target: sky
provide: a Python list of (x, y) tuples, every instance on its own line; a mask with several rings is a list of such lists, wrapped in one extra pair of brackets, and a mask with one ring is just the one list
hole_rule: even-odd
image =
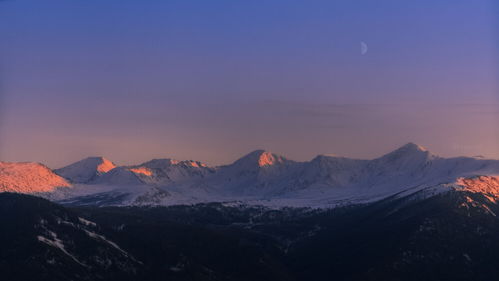
[(36, 161), (57, 168), (88, 156), (104, 156), (121, 165), (138, 163), (154, 158), (193, 159), (213, 165), (226, 164), (253, 150), (265, 149), (295, 160), (309, 160), (319, 154), (331, 154), (359, 158), (375, 158), (408, 142), (415, 142), (442, 156), (477, 155), (499, 159), (499, 9), (499, 2), (492, 0), (423, 0), (419, 1), (355, 0), (322, 1), (308, 0), (199, 1), (119, 0), (0, 0), (0, 161)]

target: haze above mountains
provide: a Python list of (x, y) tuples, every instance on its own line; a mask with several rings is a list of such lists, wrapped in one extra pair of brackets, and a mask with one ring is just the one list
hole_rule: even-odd
[(398, 194), (423, 193), (428, 196), (449, 190), (466, 188), (471, 191), (476, 186), (495, 182), (499, 173), (499, 161), (468, 157), (442, 158), (413, 143), (409, 143), (392, 152), (373, 160), (363, 160), (332, 156), (320, 155), (308, 162), (297, 162), (263, 150), (253, 151), (229, 165), (210, 167), (198, 161), (165, 159), (156, 159), (137, 165), (119, 166), (102, 157), (90, 157), (54, 171), (39, 163), (14, 163), (0, 162), (0, 191), (8, 191), (33, 194), (64, 203), (78, 205), (171, 205), (210, 202), (240, 203), (274, 206), (328, 207), (340, 205), (370, 202)]

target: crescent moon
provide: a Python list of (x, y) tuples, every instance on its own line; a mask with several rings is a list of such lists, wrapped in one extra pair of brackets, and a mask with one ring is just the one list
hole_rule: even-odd
[(365, 55), (368, 51), (368, 45), (364, 42), (360, 42), (360, 49), (361, 55)]

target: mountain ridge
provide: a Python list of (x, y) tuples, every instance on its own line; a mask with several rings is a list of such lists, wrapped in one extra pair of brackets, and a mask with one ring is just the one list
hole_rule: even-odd
[(89, 157), (73, 163), (67, 166), (54, 170), (58, 174), (74, 183), (87, 183), (95, 179), (99, 176), (106, 173), (112, 169), (117, 168), (115, 164), (109, 160), (103, 157)]
[[(89, 157), (54, 171), (68, 180), (69, 189), (62, 189), (55, 186), (49, 189), (36, 192), (36, 187), (29, 188), (27, 193), (39, 193), (43, 196), (56, 200), (68, 200), (74, 203), (80, 201), (88, 203), (106, 198), (105, 202), (121, 205), (151, 204), (162, 205), (189, 204), (199, 202), (228, 202), (241, 201), (250, 204), (259, 204), (277, 206), (316, 206), (323, 207), (372, 201), (402, 192), (415, 191), (435, 186), (439, 192), (449, 190), (448, 186), (459, 186), (460, 180), (481, 176), (492, 176), (499, 175), (499, 160), (483, 159), (467, 157), (443, 158), (414, 143), (408, 143), (391, 152), (370, 160), (356, 159), (334, 156), (319, 155), (309, 161), (294, 161), (265, 150), (256, 150), (227, 165), (211, 167), (198, 161), (187, 160), (181, 161), (167, 158), (150, 160), (141, 164), (128, 166), (117, 166), (107, 159), (98, 157)], [(491, 179), (490, 183), (497, 183)]]

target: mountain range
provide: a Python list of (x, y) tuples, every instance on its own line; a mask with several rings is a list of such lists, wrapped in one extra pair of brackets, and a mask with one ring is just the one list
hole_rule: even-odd
[[(90, 157), (54, 171), (39, 163), (14, 163), (0, 162), (0, 190), (32, 194), (65, 204), (80, 205), (113, 206), (172, 205), (217, 202), (228, 204), (238, 203), (276, 207), (316, 207), (323, 208), (372, 202), (394, 195), (404, 196), (421, 191), (428, 196), (451, 190), (476, 189), (483, 193), (483, 184), (496, 184), (499, 173), (499, 161), (472, 157), (443, 158), (414, 143), (409, 143), (391, 152), (373, 160), (364, 160), (333, 156), (319, 155), (310, 161), (299, 162), (262, 150), (256, 150), (228, 165), (211, 167), (198, 161), (165, 159), (155, 159), (138, 165), (120, 166), (102, 157)], [(487, 195), (495, 199), (495, 192), (488, 190)]]
[(275, 280), (496, 280), (499, 266), (499, 203), (499, 161), (470, 157), (442, 158), (417, 145), (410, 143), (376, 159), (366, 160), (320, 155), (310, 161), (299, 162), (262, 150), (252, 152), (229, 165), (212, 167), (196, 161), (180, 161), (169, 159), (156, 159), (137, 165), (121, 166), (101, 157), (90, 157), (60, 169), (52, 170), (39, 163), (0, 163), (0, 271), (4, 280), (79, 280), (175, 280), (179, 281), (206, 280), (234, 281)]

